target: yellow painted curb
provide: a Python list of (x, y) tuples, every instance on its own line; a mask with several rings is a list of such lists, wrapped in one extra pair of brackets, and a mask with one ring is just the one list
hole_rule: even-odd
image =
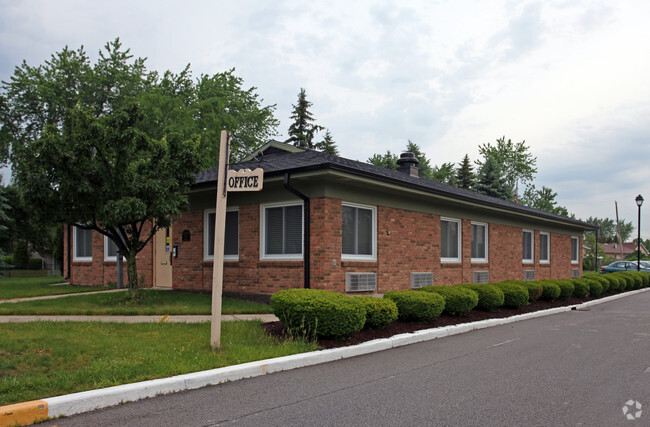
[(159, 323), (166, 323), (169, 319), (172, 316), (168, 315), (164, 315), (156, 322)]
[(23, 426), (33, 424), (35, 421), (48, 418), (48, 403), (42, 400), (36, 400), (5, 406), (0, 406), (0, 427), (3, 427), (19, 425)]

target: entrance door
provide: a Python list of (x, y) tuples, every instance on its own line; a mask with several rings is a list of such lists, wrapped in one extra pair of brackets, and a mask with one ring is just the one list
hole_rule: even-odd
[(169, 227), (158, 231), (154, 237), (154, 286), (170, 288), (172, 287), (172, 254), (171, 227)]

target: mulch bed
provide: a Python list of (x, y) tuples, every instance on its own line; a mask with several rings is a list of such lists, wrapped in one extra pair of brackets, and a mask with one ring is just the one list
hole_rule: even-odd
[[(488, 319), (501, 318), (558, 307), (579, 305), (584, 302), (616, 294), (608, 293), (595, 298), (570, 298), (566, 300), (558, 300), (551, 302), (539, 300), (518, 309), (500, 308), (493, 312), (488, 312), (473, 310), (463, 317), (455, 317), (444, 314), (429, 323), (425, 323), (398, 321), (393, 322), (383, 329), (365, 329), (355, 333), (345, 339), (332, 339), (318, 338), (318, 344), (321, 349), (335, 348), (359, 344), (371, 340), (391, 337), (398, 334), (414, 332), (420, 330), (472, 322)], [(273, 336), (280, 338), (287, 336), (287, 332), (281, 322), (269, 322), (262, 325), (266, 332)]]

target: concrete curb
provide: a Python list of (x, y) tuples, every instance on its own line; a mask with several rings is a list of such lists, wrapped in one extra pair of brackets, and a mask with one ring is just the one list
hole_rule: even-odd
[(311, 352), (246, 363), (238, 365), (147, 381), (82, 392), (12, 405), (0, 407), (0, 427), (18, 424), (27, 425), (41, 419), (72, 415), (164, 394), (193, 389), (269, 374), (362, 355), (477, 330), (589, 307), (650, 290), (645, 288), (571, 306), (561, 307), (497, 319), (490, 319), (476, 322), (424, 330), (371, 341), (353, 346)]

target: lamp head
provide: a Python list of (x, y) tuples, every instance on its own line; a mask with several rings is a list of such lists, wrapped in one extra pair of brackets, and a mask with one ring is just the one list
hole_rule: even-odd
[(638, 195), (635, 199), (637, 206), (640, 207), (642, 206), (644, 200), (642, 196), (640, 195)]

